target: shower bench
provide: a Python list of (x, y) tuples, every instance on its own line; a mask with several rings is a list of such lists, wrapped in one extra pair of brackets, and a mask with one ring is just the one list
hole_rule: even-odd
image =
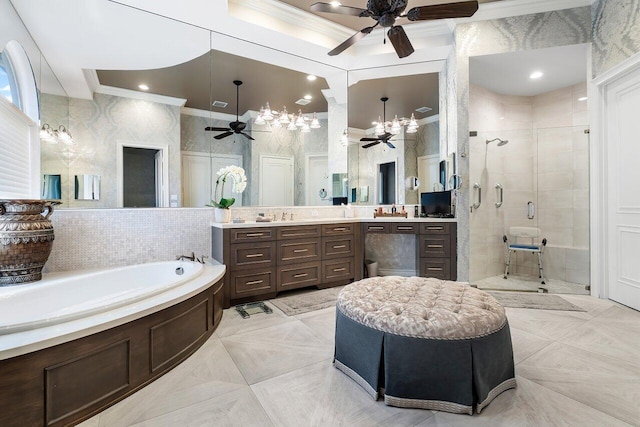
[(462, 283), (431, 278), (386, 276), (365, 279), (346, 286), (340, 293), (337, 303), (334, 365), (364, 388), (376, 400), (383, 391), (385, 404), (392, 406), (427, 409), (469, 414), (478, 413), (503, 391), (516, 387), (512, 346), (509, 327), (503, 307), (489, 294)]

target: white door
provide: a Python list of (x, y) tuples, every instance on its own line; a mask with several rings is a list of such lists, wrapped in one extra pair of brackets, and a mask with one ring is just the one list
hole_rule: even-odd
[(640, 170), (638, 163), (640, 156), (640, 122), (637, 115), (640, 110), (640, 67), (636, 70), (620, 78), (607, 86), (605, 90), (606, 111), (604, 119), (605, 123), (605, 146), (607, 162), (607, 178), (606, 190), (608, 217), (607, 240), (608, 278), (609, 298), (640, 311), (640, 265), (638, 258), (640, 251), (640, 180)]
[(259, 206), (294, 206), (294, 200), (293, 186), (294, 176), (293, 157), (286, 157), (262, 155), (260, 158), (260, 175), (259, 180), (260, 184), (259, 197)]
[[(203, 207), (211, 202), (215, 188), (216, 174), (219, 169), (231, 165), (242, 166), (242, 156), (228, 155), (212, 157), (207, 153), (189, 152), (182, 152), (183, 202), (183, 207)], [(224, 198), (234, 197), (236, 201), (233, 206), (242, 206), (242, 195), (232, 193), (232, 183), (228, 182), (224, 189)], [(216, 196), (219, 200), (220, 195)]]
[(434, 185), (439, 182), (439, 155), (435, 155), (423, 156), (417, 158), (418, 164), (419, 193), (428, 192), (434, 192)]
[(164, 190), (164, 186), (163, 177), (164, 176), (163, 169), (163, 158), (162, 160), (163, 152), (160, 150), (158, 150), (155, 155), (155, 172), (156, 194), (156, 207), (163, 207), (163, 200), (162, 195)]
[[(306, 205), (311, 206), (329, 204), (330, 200), (331, 192), (328, 167), (328, 155), (312, 155), (308, 157), (306, 179)], [(320, 194), (323, 188), (327, 193), (326, 197), (322, 198)]]

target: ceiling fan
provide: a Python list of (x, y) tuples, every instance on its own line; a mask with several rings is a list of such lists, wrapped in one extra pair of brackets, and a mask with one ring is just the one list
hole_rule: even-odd
[[(361, 148), (366, 149), (381, 143), (384, 142), (389, 148), (393, 149), (397, 148), (388, 140), (394, 135), (390, 133), (385, 130), (385, 131), (382, 135), (378, 135), (374, 138), (369, 137), (365, 137), (360, 139), (361, 142), (371, 142), (364, 145)], [(386, 123), (386, 103), (389, 98), (387, 97), (383, 97), (379, 99), (383, 102), (383, 119), (382, 123)]]
[(330, 56), (338, 55), (368, 34), (378, 25), (389, 29), (387, 35), (400, 59), (412, 54), (414, 50), (402, 26), (395, 25), (396, 19), (401, 18), (406, 18), (411, 21), (416, 21), (468, 17), (472, 16), (478, 10), (478, 4), (477, 0), (415, 7), (404, 13), (407, 6), (408, 0), (367, 0), (367, 9), (339, 5), (335, 6), (329, 3), (318, 2), (311, 5), (311, 10), (317, 12), (335, 13), (360, 17), (370, 17), (377, 21), (373, 26), (366, 27), (361, 30), (329, 52)]
[(219, 140), (224, 138), (233, 134), (239, 134), (251, 140), (255, 139), (243, 131), (246, 127), (246, 123), (239, 121), (239, 86), (243, 84), (243, 82), (239, 80), (234, 80), (233, 82), (236, 87), (236, 121), (230, 122), (228, 128), (220, 127), (213, 127), (209, 126), (205, 128), (205, 131), (220, 131), (224, 132), (213, 137), (218, 140)]

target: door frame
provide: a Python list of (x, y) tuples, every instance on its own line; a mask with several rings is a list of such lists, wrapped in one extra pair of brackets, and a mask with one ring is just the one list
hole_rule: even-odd
[(170, 154), (168, 145), (164, 145), (142, 141), (116, 140), (116, 171), (117, 193), (117, 207), (123, 208), (124, 202), (123, 175), (123, 150), (125, 147), (130, 148), (138, 148), (158, 150), (162, 156), (162, 181), (160, 184), (161, 188), (160, 192), (162, 196), (161, 200), (157, 200), (158, 207), (169, 207), (169, 156)]
[[(209, 159), (209, 170), (210, 174), (209, 179), (211, 185), (208, 198), (213, 199), (213, 191), (215, 190), (215, 186), (213, 178), (218, 171), (213, 171), (211, 163), (212, 158), (225, 158), (233, 160), (238, 160), (241, 167), (244, 169), (244, 159), (242, 155), (234, 154), (224, 154), (204, 152), (194, 151), (189, 151), (181, 150), (181, 189), (184, 200), (185, 188), (185, 184), (186, 180), (184, 179), (185, 169), (184, 156), (201, 157), (205, 157)], [(242, 195), (236, 200), (235, 206), (242, 206)]]
[(292, 207), (295, 203), (295, 170), (295, 160), (293, 156), (283, 156), (267, 154), (260, 154), (259, 161), (259, 205), (262, 206), (263, 204), (263, 182), (265, 181), (263, 178), (263, 164), (264, 160), (268, 158), (272, 158), (284, 160), (287, 160), (291, 162), (291, 176), (292, 190), (293, 194)]
[[(318, 158), (323, 157), (327, 159), (327, 172), (328, 170), (328, 154), (318, 153), (313, 154), (307, 154), (305, 157), (305, 202), (307, 206), (310, 206), (311, 200), (310, 202), (311, 195), (310, 180), (309, 176), (310, 166), (310, 162), (312, 158)], [(328, 188), (330, 183), (329, 176), (327, 176), (327, 182), (326, 184)], [(329, 197), (333, 196), (328, 194), (326, 201), (329, 202)]]
[[(610, 85), (629, 74), (640, 69), (640, 52), (636, 54), (610, 69), (591, 81), (588, 86), (590, 129), (589, 159), (590, 163), (590, 271), (591, 296), (609, 299), (611, 286), (609, 282), (610, 268), (608, 246), (611, 237), (608, 229), (610, 220), (607, 210), (608, 188), (610, 182), (609, 171), (607, 167), (608, 158), (611, 154), (606, 142), (610, 126), (606, 119), (608, 111), (606, 99)], [(589, 56), (588, 75), (592, 75), (591, 68), (591, 57)]]

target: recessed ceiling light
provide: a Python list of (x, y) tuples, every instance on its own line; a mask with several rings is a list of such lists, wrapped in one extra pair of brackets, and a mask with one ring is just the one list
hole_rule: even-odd
[(531, 79), (537, 79), (541, 78), (544, 74), (543, 72), (539, 71), (535, 71), (531, 73), (529, 77)]
[(306, 95), (304, 95), (304, 99), (311, 100), (312, 98), (312, 96), (308, 94)]
[(314, 81), (318, 78), (314, 75), (308, 75), (307, 78), (307, 80), (312, 81)]
[(578, 101), (586, 101), (588, 98), (585, 96), (583, 97), (578, 98)]
[(141, 90), (145, 91), (149, 90), (149, 86), (145, 84), (140, 84), (139, 83), (138, 88)]
[(336, 1), (332, 1), (328, 3), (333, 7), (338, 7), (342, 5), (340, 2)]

